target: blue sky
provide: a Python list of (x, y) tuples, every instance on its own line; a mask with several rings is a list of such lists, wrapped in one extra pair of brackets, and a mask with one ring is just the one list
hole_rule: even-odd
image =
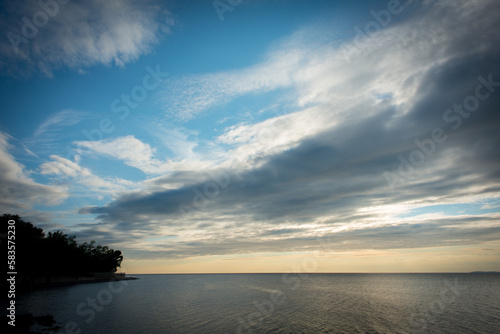
[(311, 256), (318, 261), (318, 272), (387, 272), (500, 270), (499, 118), (500, 80), (498, 26), (500, 11), (495, 1), (369, 1), (350, 3), (343, 1), (107, 1), (53, 1), (44, 6), (34, 1), (1, 2), (0, 93), (1, 212), (18, 214), (47, 230), (60, 229), (82, 241), (93, 240), (124, 251), (126, 272), (284, 272)]

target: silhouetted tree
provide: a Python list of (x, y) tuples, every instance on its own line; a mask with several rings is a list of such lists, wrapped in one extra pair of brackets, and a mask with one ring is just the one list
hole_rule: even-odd
[[(7, 249), (7, 232), (9, 219), (15, 221), (16, 270), (20, 281), (29, 281), (34, 278), (60, 276), (80, 276), (91, 275), (97, 272), (115, 272), (123, 260), (122, 251), (112, 249), (106, 246), (95, 245), (95, 241), (78, 244), (74, 235), (70, 236), (61, 231), (49, 232), (46, 236), (43, 230), (24, 220), (17, 215), (3, 214), (0, 218), (0, 223), (6, 234), (1, 234), (2, 249)], [(2, 261), (2, 269), (7, 273), (7, 261)]]

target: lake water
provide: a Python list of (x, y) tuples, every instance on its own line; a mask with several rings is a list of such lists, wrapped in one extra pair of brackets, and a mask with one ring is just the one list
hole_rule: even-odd
[(29, 312), (37, 316), (47, 314), (52, 314), (61, 328), (60, 333), (309, 333), (500, 333), (500, 274), (271, 274), (201, 274), (197, 275), (135, 275), (139, 280), (78, 285), (36, 291), (17, 298), (18, 312)]

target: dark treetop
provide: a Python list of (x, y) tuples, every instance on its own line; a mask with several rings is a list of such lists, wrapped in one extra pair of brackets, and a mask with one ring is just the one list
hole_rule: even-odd
[[(75, 242), (76, 236), (69, 236), (60, 230), (46, 234), (41, 228), (35, 227), (31, 222), (26, 222), (17, 215), (3, 214), (0, 218), (0, 223), (3, 229), (0, 240), (3, 249), (7, 248), (7, 228), (9, 220), (15, 220), (15, 269), (19, 283), (28, 285), (38, 279), (46, 277), (73, 277), (92, 276), (98, 272), (109, 272), (114, 273), (124, 259), (121, 251), (112, 249), (106, 246), (95, 245), (95, 241), (80, 243)], [(2, 272), (12, 271), (7, 268), (7, 261), (2, 261)]]

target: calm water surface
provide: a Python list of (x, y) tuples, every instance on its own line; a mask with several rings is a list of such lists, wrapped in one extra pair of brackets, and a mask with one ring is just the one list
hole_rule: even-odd
[(134, 275), (141, 279), (132, 281), (81, 285), (41, 290), (17, 298), (18, 312), (29, 312), (35, 315), (52, 314), (61, 328), (60, 333), (245, 333), (473, 333), (500, 333), (500, 274), (271, 274), (210, 274), (204, 275)]

